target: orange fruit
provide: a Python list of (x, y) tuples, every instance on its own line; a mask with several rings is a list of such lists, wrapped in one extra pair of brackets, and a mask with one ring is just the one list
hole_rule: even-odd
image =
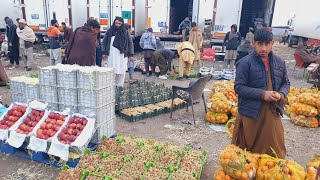
[(249, 177), (247, 172), (243, 172), (241, 176), (241, 179), (243, 180), (247, 180)]
[(274, 163), (275, 162), (269, 161), (265, 164), (269, 169), (273, 167), (274, 167)]
[(241, 179), (242, 177), (242, 172), (239, 170), (237, 170), (235, 174), (238, 179)]
[(283, 173), (285, 174), (289, 174), (289, 170), (290, 171), (288, 167), (284, 166), (281, 168)]
[(264, 172), (269, 170), (270, 169), (266, 166), (264, 166), (260, 169), (263, 171), (264, 171)]
[(251, 168), (252, 167), (248, 164), (245, 164), (245, 169), (249, 171)]

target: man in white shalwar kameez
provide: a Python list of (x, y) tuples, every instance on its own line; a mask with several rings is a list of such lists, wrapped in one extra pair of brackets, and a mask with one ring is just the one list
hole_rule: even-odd
[(108, 61), (107, 62), (107, 67), (113, 68), (116, 76), (116, 86), (119, 87), (123, 87), (125, 79), (126, 70), (128, 69), (127, 65), (128, 59), (133, 62), (133, 56), (134, 52), (133, 48), (133, 44), (131, 36), (124, 26), (124, 22), (122, 18), (120, 17), (116, 17), (111, 27), (106, 33), (103, 39), (102, 46), (103, 59)]

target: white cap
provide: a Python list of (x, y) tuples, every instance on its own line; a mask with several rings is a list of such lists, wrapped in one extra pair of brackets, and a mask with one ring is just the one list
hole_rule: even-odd
[(24, 19), (20, 19), (19, 22), (20, 23), (26, 24), (26, 21)]

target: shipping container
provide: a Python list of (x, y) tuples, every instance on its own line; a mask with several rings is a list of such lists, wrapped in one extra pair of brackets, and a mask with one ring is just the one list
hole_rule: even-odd
[(21, 7), (22, 5), (20, 1), (16, 0), (17, 1), (9, 0), (2, 0), (1, 3), (2, 8), (0, 12), (0, 18), (1, 16), (0, 23), (0, 32), (5, 32), (6, 30), (6, 25), (4, 19), (7, 16), (11, 18), (14, 22), (16, 24), (15, 20), (17, 19), (15, 18), (22, 18), (22, 14)]

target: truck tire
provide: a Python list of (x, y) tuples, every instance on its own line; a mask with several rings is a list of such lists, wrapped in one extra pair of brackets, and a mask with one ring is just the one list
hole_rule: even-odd
[(44, 40), (42, 35), (37, 35), (37, 42), (38, 44), (42, 44), (42, 43)]

